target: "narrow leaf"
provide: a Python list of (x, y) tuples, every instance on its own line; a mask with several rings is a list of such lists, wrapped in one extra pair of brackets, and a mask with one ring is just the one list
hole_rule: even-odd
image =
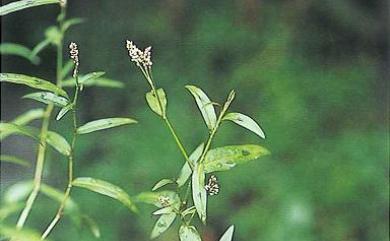
[(193, 201), (200, 219), (205, 225), (206, 221), (206, 213), (207, 197), (207, 193), (204, 187), (205, 185), (205, 173), (203, 168), (203, 164), (197, 164), (194, 169), (192, 176), (192, 191)]
[(213, 105), (212, 105), (210, 100), (206, 94), (199, 88), (195, 86), (191, 85), (187, 85), (186, 87), (194, 97), (199, 109), (200, 109), (201, 113), (206, 124), (209, 129), (211, 130), (215, 127), (216, 121), (217, 120), (215, 110)]
[(232, 146), (226, 146), (213, 149), (207, 152), (204, 163), (205, 167), (205, 172), (209, 173), (217, 171), (225, 171), (230, 169), (237, 165), (246, 163), (247, 162), (269, 154), (271, 153), (265, 148), (261, 146), (257, 145), (234, 145)]
[(25, 160), (22, 159), (14, 156), (6, 155), (0, 155), (0, 160), (6, 162), (16, 164), (27, 167), (31, 166), (30, 165), (30, 163)]
[(60, 153), (66, 156), (69, 156), (71, 153), (71, 147), (64, 137), (57, 133), (52, 131), (49, 131), (47, 134), (46, 142), (50, 145), (56, 150)]
[(99, 227), (94, 219), (87, 215), (83, 215), (82, 217), (82, 221), (88, 226), (91, 232), (94, 236), (96, 238), (100, 238), (101, 235)]
[(33, 57), (37, 57), (38, 54), (44, 49), (48, 46), (50, 45), (50, 40), (46, 39), (44, 39), (44, 40), (40, 42), (35, 46), (31, 52), (31, 56)]
[(235, 91), (233, 90), (231, 90), (225, 103), (224, 102), (223, 111), (224, 113), (230, 106), (235, 97)]
[(22, 0), (20, 1), (12, 2), (6, 5), (0, 7), (0, 16), (3, 16), (13, 12), (19, 11), (24, 9), (38, 6), (47, 4), (56, 3), (61, 3), (65, 0)]
[(62, 32), (66, 32), (71, 26), (79, 24), (84, 22), (84, 19), (80, 18), (73, 18), (69, 19), (65, 21), (64, 22), (62, 26)]
[(167, 207), (166, 207), (159, 209), (154, 212), (153, 211), (153, 215), (157, 215), (168, 214), (174, 212), (174, 208), (173, 206), (169, 206)]
[[(106, 73), (104, 72), (92, 72), (85, 75), (80, 75), (78, 76), (78, 80), (79, 84), (84, 85), (88, 85), (88, 82), (98, 78), (104, 75)], [(75, 81), (74, 78), (70, 78), (66, 80), (65, 79), (62, 83), (62, 86), (67, 87), (72, 87), (75, 85)]]
[(73, 104), (70, 104), (62, 108), (61, 109), (56, 117), (56, 119), (57, 121), (61, 119), (64, 115), (72, 109), (73, 109), (74, 104), (73, 106)]
[(201, 238), (198, 232), (194, 226), (190, 226), (182, 225), (179, 230), (179, 233), (180, 241), (201, 241)]
[(80, 134), (84, 134), (96, 131), (115, 127), (127, 124), (137, 123), (137, 121), (133, 119), (127, 118), (108, 118), (106, 119), (102, 119), (89, 122), (81, 126), (77, 129), (77, 133)]
[(137, 212), (137, 210), (129, 196), (125, 191), (117, 186), (102, 180), (92, 178), (88, 177), (79, 177), (72, 181), (73, 186), (81, 187), (98, 193), (112, 198), (117, 200), (123, 204), (131, 210), (135, 212)]
[(24, 208), (24, 204), (22, 203), (10, 203), (6, 205), (3, 205), (0, 209), (0, 221), (2, 221), (12, 214), (17, 212)]
[(26, 85), (33, 88), (47, 91), (60, 94), (61, 95), (65, 97), (68, 97), (67, 93), (63, 90), (50, 82), (39, 78), (29, 76), (21, 74), (7, 73), (0, 73), (0, 82), (7, 82), (17, 84), (21, 84)]
[(34, 131), (34, 128), (29, 127), (21, 126), (11, 123), (0, 123), (0, 140), (3, 140), (6, 136), (14, 134), (18, 135), (22, 135), (30, 137), (38, 141), (39, 141), (39, 138)]
[[(183, 186), (191, 175), (192, 171), (188, 163), (186, 162), (182, 168), (180, 172), (179, 176), (176, 181), (179, 187)], [(203, 151), (204, 147), (204, 143), (201, 143), (193, 152), (189, 157), (189, 160), (195, 165), (196, 161), (197, 162), (201, 155)]]
[(160, 217), (155, 224), (150, 237), (153, 239), (157, 238), (159, 236), (169, 228), (174, 221), (176, 217), (176, 213), (168, 213), (170, 214), (165, 214), (160, 216)]
[(153, 188), (152, 187), (152, 191), (154, 191), (166, 185), (171, 184), (176, 182), (170, 179), (163, 179), (161, 180), (155, 184)]
[(38, 108), (36, 109), (32, 109), (16, 117), (12, 122), (13, 123), (19, 125), (23, 125), (27, 124), (33, 120), (43, 118), (45, 113), (43, 109), (42, 108)]
[(165, 92), (162, 88), (161, 88), (156, 91), (159, 98), (160, 99), (161, 107), (160, 106), (159, 102), (157, 97), (153, 91), (146, 93), (146, 99), (149, 106), (152, 110), (154, 112), (160, 116), (165, 117), (166, 113), (167, 100)]
[[(98, 87), (111, 88), (123, 88), (124, 86), (125, 85), (121, 82), (117, 80), (110, 79), (108, 78), (99, 77), (95, 78), (91, 78), (86, 81), (83, 81), (82, 85), (88, 87), (94, 86)], [(76, 84), (75, 83), (74, 79), (68, 79), (63, 82), (64, 83), (63, 87), (72, 87)]]
[(26, 181), (18, 182), (10, 186), (5, 192), (3, 196), (3, 199), (5, 203), (16, 203), (25, 199), (31, 191), (33, 187), (33, 182), (29, 180), (30, 181)]
[(232, 241), (233, 237), (234, 227), (234, 225), (233, 225), (229, 227), (220, 239), (219, 241)]
[(26, 47), (22, 45), (13, 43), (1, 43), (0, 46), (0, 54), (3, 55), (13, 55), (17, 56), (22, 57), (30, 61), (30, 62), (34, 64), (38, 64), (40, 60), (37, 56), (33, 54), (33, 51)]
[(42, 103), (49, 104), (53, 104), (60, 107), (64, 107), (68, 105), (69, 104), (69, 100), (65, 98), (54, 94), (50, 92), (35, 92), (23, 96), (22, 98), (32, 99)]
[(257, 135), (264, 139), (265, 139), (265, 135), (263, 131), (257, 123), (251, 118), (243, 114), (239, 113), (227, 113), (223, 118), (223, 120), (228, 120), (232, 121), (237, 124), (253, 132)]

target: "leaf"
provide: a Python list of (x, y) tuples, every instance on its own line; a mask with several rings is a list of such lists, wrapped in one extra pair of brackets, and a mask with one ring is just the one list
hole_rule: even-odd
[(168, 229), (174, 221), (176, 217), (176, 213), (168, 213), (170, 214), (165, 214), (160, 216), (160, 217), (155, 224), (150, 237), (151, 239), (155, 239)]
[(26, 181), (18, 182), (10, 186), (5, 192), (3, 196), (3, 199), (5, 203), (16, 203), (25, 199), (31, 191), (33, 187), (33, 182), (29, 180), (30, 181)]
[(6, 205), (3, 205), (0, 209), (0, 221), (2, 221), (12, 214), (17, 212), (24, 208), (24, 204), (22, 203), (10, 203)]
[(190, 226), (182, 225), (179, 230), (179, 233), (180, 241), (201, 241), (201, 238), (198, 232), (194, 226)]
[(183, 216), (181, 217), (186, 217), (184, 216), (192, 214), (195, 212), (196, 212), (196, 210), (195, 206), (192, 206), (188, 208), (183, 211), (182, 211), (181, 215)]
[(234, 229), (234, 225), (233, 225), (229, 227), (220, 239), (219, 241), (232, 241)]
[(72, 110), (74, 105), (72, 104), (70, 104), (62, 108), (61, 109), (56, 117), (56, 119), (57, 121), (61, 119), (65, 114), (71, 110)]
[(162, 88), (161, 88), (157, 90), (157, 94), (161, 102), (161, 108), (159, 102), (153, 91), (153, 90), (147, 93), (146, 94), (146, 99), (149, 106), (152, 110), (154, 112), (160, 116), (164, 117), (166, 116), (166, 112), (167, 100), (165, 92)]
[(44, 117), (45, 112), (42, 108), (38, 108), (36, 109), (32, 109), (16, 117), (12, 122), (13, 123), (19, 125), (23, 125), (27, 124), (32, 121), (36, 119), (39, 119)]
[(71, 148), (69, 144), (64, 137), (57, 133), (52, 131), (48, 131), (47, 135), (46, 142), (50, 145), (56, 150), (60, 153), (66, 156), (69, 156), (71, 153)]
[[(62, 68), (60, 75), (61, 75), (61, 79), (64, 79), (70, 72), (73, 69), (74, 65), (74, 64), (72, 60), (68, 60)], [(65, 81), (62, 81), (62, 85), (63, 87), (67, 87), (68, 86), (64, 86), (63, 83)], [(73, 80), (70, 81), (74, 82)], [(74, 84), (73, 85), (74, 87)]]
[(22, 98), (32, 99), (42, 103), (49, 104), (53, 104), (60, 107), (64, 107), (68, 105), (70, 103), (68, 99), (65, 98), (54, 94), (50, 92), (35, 92), (23, 96)]
[[(188, 163), (186, 162), (182, 168), (180, 172), (179, 176), (176, 181), (177, 182), (179, 187), (183, 186), (191, 175), (192, 171)], [(193, 152), (189, 157), (189, 159), (193, 164), (197, 162), (201, 155), (203, 151), (204, 147), (204, 143), (201, 143)]]
[(153, 205), (160, 208), (173, 205), (176, 204), (180, 204), (180, 199), (178, 195), (178, 194), (173, 191), (160, 191), (158, 192), (143, 192), (137, 195), (135, 201), (137, 202), (141, 202)]
[(152, 191), (154, 191), (166, 185), (171, 184), (176, 182), (170, 179), (163, 179), (161, 180), (155, 184), (153, 188), (152, 187)]
[[(41, 185), (40, 192), (41, 192), (48, 197), (53, 200), (58, 202), (59, 204), (63, 202), (64, 198), (64, 192), (61, 191), (57, 189), (46, 184), (42, 183)], [(71, 197), (68, 197), (66, 201), (65, 208), (66, 211), (73, 214), (78, 215), (79, 210), (78, 206)]]
[(263, 131), (257, 123), (251, 118), (243, 114), (239, 113), (229, 113), (225, 115), (222, 120), (228, 120), (232, 121), (237, 124), (253, 132), (257, 135), (264, 139), (265, 139), (265, 135)]
[(108, 118), (106, 119), (102, 119), (89, 122), (81, 126), (77, 129), (77, 133), (80, 134), (84, 134), (96, 131), (115, 127), (127, 124), (137, 123), (137, 121), (133, 119), (127, 118)]
[(30, 137), (38, 141), (39, 143), (39, 138), (36, 134), (34, 130), (34, 128), (29, 127), (21, 126), (11, 123), (0, 123), (0, 140), (3, 140), (6, 136), (14, 134), (18, 135), (22, 135)]
[[(94, 86), (98, 87), (113, 88), (123, 88), (124, 86), (125, 85), (121, 82), (120, 81), (107, 78), (99, 77), (95, 77), (97, 78), (91, 78), (85, 81), (83, 81), (82, 85), (88, 87)], [(75, 82), (74, 79), (68, 79), (63, 82), (63, 87), (71, 87), (75, 86)]]
[(17, 84), (21, 84), (26, 85), (33, 88), (47, 91), (55, 93), (57, 93), (62, 96), (67, 97), (68, 97), (67, 93), (63, 90), (50, 82), (47, 81), (42, 79), (25, 75), (21, 74), (7, 73), (0, 73), (0, 82), (7, 82)]
[(223, 111), (224, 113), (230, 106), (235, 97), (235, 91), (233, 90), (231, 90), (225, 103), (224, 102)]
[(84, 22), (84, 19), (80, 18), (73, 18), (69, 19), (65, 21), (64, 22), (62, 26), (62, 32), (66, 32), (71, 26), (79, 24)]
[(33, 51), (26, 47), (22, 45), (13, 43), (1, 43), (0, 46), (0, 51), (1, 55), (13, 55), (17, 56), (22, 57), (28, 60), (32, 63), (34, 64), (38, 64), (40, 60), (33, 52)]
[(195, 86), (191, 85), (186, 85), (185, 87), (187, 88), (194, 97), (199, 109), (208, 128), (211, 130), (215, 127), (217, 118), (216, 119), (216, 115), (214, 107), (211, 103), (211, 102), (207, 95), (199, 88)]
[(203, 164), (197, 164), (194, 168), (194, 170), (192, 176), (192, 191), (193, 201), (200, 219), (205, 225), (206, 222), (206, 213), (207, 197), (207, 193), (204, 187), (205, 185), (205, 174), (203, 166)]
[[(104, 75), (106, 73), (104, 72), (92, 72), (85, 75), (79, 75), (78, 77), (78, 81), (80, 85), (88, 85), (88, 81), (91, 81)], [(62, 83), (62, 86), (67, 87), (71, 87), (75, 86), (75, 82), (74, 78), (70, 78), (66, 80), (65, 79)]]
[(72, 185), (75, 186), (87, 189), (92, 191), (112, 198), (117, 200), (123, 204), (127, 207), (133, 212), (137, 212), (137, 210), (135, 206), (127, 193), (123, 190), (117, 186), (102, 180), (92, 178), (88, 177), (79, 177), (72, 181)]
[(31, 52), (31, 56), (35, 56), (34, 57), (38, 55), (38, 53), (39, 53), (45, 48), (51, 44), (50, 40), (46, 39), (44, 39), (44, 40), (40, 42), (35, 46)]
[(45, 31), (45, 36), (47, 41), (56, 46), (60, 45), (61, 44), (62, 34), (58, 27), (56, 26), (49, 26)]
[(14, 156), (6, 155), (0, 155), (0, 160), (6, 162), (20, 165), (22, 166), (29, 167), (31, 166), (30, 163), (25, 160), (22, 159)]
[(19, 230), (15, 228), (7, 227), (1, 224), (0, 227), (0, 232), (2, 237), (6, 237), (10, 239), (10, 240), (27, 241), (39, 241), (41, 240), (41, 236), (40, 234), (36, 232), (25, 228), (21, 230)]
[(164, 207), (153, 212), (153, 215), (157, 215), (168, 214), (174, 212), (174, 207), (172, 206), (167, 206), (169, 207)]
[(3, 16), (13, 12), (19, 11), (27, 8), (34, 7), (42, 5), (57, 3), (63, 3), (64, 0), (20, 0), (22, 1), (18, 1), (12, 2), (6, 5), (1, 6), (0, 9), (0, 16)]
[(237, 165), (246, 163), (247, 162), (269, 154), (271, 153), (265, 148), (261, 146), (257, 145), (233, 145), (231, 146), (226, 146), (213, 149), (208, 151), (205, 157), (204, 165), (205, 167), (205, 172), (209, 173), (217, 171), (225, 171), (230, 169)]
[(101, 235), (100, 230), (96, 222), (90, 216), (86, 215), (82, 215), (82, 220), (89, 228), (91, 232), (96, 238), (100, 238)]

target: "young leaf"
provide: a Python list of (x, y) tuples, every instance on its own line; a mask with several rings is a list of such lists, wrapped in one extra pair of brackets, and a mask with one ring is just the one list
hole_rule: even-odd
[(29, 127), (21, 126), (11, 123), (0, 123), (0, 140), (3, 140), (6, 136), (14, 134), (18, 135), (22, 135), (30, 137), (38, 141), (39, 141), (39, 138), (34, 130), (34, 128)]
[(102, 119), (89, 122), (81, 126), (77, 129), (77, 133), (80, 134), (84, 134), (96, 131), (115, 127), (127, 124), (137, 123), (137, 121), (129, 118), (109, 118), (105, 119)]
[(64, 137), (63, 137), (57, 133), (52, 131), (49, 131), (47, 134), (46, 142), (50, 145), (56, 150), (60, 153), (66, 156), (69, 156), (71, 153), (71, 148), (69, 144)]
[(7, 82), (17, 84), (21, 84), (26, 85), (33, 88), (51, 92), (56, 93), (57, 93), (62, 96), (67, 97), (68, 97), (67, 93), (63, 90), (50, 82), (39, 78), (29, 76), (21, 74), (7, 73), (0, 73), (0, 82)]
[(173, 205), (176, 204), (180, 204), (180, 199), (178, 195), (178, 194), (173, 191), (160, 191), (158, 192), (143, 192), (137, 195), (135, 199), (136, 202), (141, 202), (153, 205), (160, 208)]
[(269, 154), (271, 153), (268, 150), (261, 146), (257, 145), (234, 145), (232, 146), (226, 146), (213, 149), (208, 151), (206, 155), (204, 164), (206, 173), (209, 173), (217, 171), (225, 171), (230, 169), (237, 165), (246, 163), (247, 162)]
[(70, 104), (62, 108), (61, 109), (56, 117), (56, 119), (57, 121), (61, 119), (64, 115), (72, 109), (73, 109), (73, 104)]
[[(30, 230), (24, 228), (23, 230), (19, 230), (15, 228), (7, 227), (1, 224), (0, 227), (0, 231), (1, 237), (8, 238), (11, 240), (26, 241), (41, 241), (41, 235), (38, 233), (34, 231)], [(49, 241), (46, 239), (45, 239), (45, 240)]]
[(164, 214), (160, 216), (160, 217), (155, 224), (150, 237), (151, 239), (155, 239), (168, 229), (174, 221), (176, 217), (176, 213), (167, 213), (169, 214)]
[(0, 160), (6, 162), (16, 164), (27, 167), (31, 166), (30, 165), (30, 163), (25, 160), (22, 159), (14, 156), (4, 155), (0, 155)]
[[(179, 176), (176, 181), (179, 187), (183, 186), (191, 175), (192, 171), (188, 163), (186, 162), (182, 168), (180, 172)], [(189, 157), (189, 160), (194, 164), (197, 162), (201, 155), (203, 151), (204, 147), (204, 143), (201, 143), (193, 152)]]
[(137, 212), (137, 210), (135, 206), (127, 193), (123, 190), (117, 186), (102, 180), (92, 178), (88, 177), (80, 177), (73, 180), (72, 185), (75, 186), (84, 188), (112, 198), (118, 200), (132, 211)]
[(54, 94), (50, 92), (35, 92), (23, 96), (22, 98), (32, 99), (42, 103), (49, 104), (53, 104), (60, 107), (64, 107), (68, 105), (69, 104), (69, 100), (65, 98)]
[(166, 185), (171, 184), (176, 182), (170, 179), (162, 179), (153, 186), (152, 191), (154, 191)]
[(194, 226), (190, 226), (182, 225), (179, 230), (179, 233), (180, 241), (201, 241), (201, 238), (198, 232)]
[(149, 106), (152, 110), (154, 112), (160, 116), (165, 117), (166, 113), (167, 98), (166, 97), (165, 91), (161, 88), (157, 90), (157, 94), (161, 102), (162, 108), (161, 110), (158, 100), (153, 91), (146, 93), (146, 99)]
[(0, 54), (3, 55), (13, 55), (22, 57), (28, 60), (32, 63), (34, 64), (38, 64), (40, 60), (34, 53), (33, 55), (33, 51), (26, 47), (22, 45), (13, 43), (1, 43), (0, 46)]
[(206, 213), (207, 197), (207, 193), (204, 187), (205, 185), (205, 174), (203, 166), (203, 164), (197, 164), (194, 169), (192, 176), (192, 191), (193, 201), (196, 208), (196, 210), (201, 221), (205, 224), (206, 222)]
[(243, 114), (239, 113), (227, 113), (223, 118), (223, 120), (228, 120), (232, 121), (237, 124), (253, 132), (257, 135), (264, 139), (265, 139), (265, 135), (263, 131), (257, 123), (251, 118)]
[(57, 3), (61, 3), (65, 0), (21, 0), (19, 1), (11, 2), (11, 3), (4, 5), (0, 7), (0, 16), (3, 16), (10, 13), (22, 10), (28, 8), (42, 5), (49, 4)]
[(186, 85), (186, 87), (194, 97), (199, 109), (200, 109), (201, 113), (206, 124), (209, 129), (211, 130), (215, 127), (216, 121), (217, 120), (215, 110), (213, 105), (212, 105), (210, 100), (206, 94), (199, 88), (195, 86), (191, 85)]
[(220, 239), (219, 241), (232, 241), (234, 229), (234, 225), (233, 225), (229, 227)]

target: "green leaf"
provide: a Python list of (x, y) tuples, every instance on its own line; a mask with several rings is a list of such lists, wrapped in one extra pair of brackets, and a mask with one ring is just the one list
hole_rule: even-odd
[(239, 113), (227, 113), (223, 118), (223, 120), (228, 120), (232, 121), (237, 124), (251, 131), (262, 138), (265, 139), (265, 135), (263, 131), (257, 123), (251, 118), (243, 114)]
[(173, 191), (161, 191), (157, 192), (143, 192), (137, 195), (135, 199), (136, 202), (141, 202), (153, 205), (160, 208), (173, 205), (180, 204), (180, 199), (178, 195), (178, 194)]
[(233, 145), (231, 146), (226, 146), (213, 149), (208, 151), (206, 155), (204, 163), (205, 167), (205, 172), (209, 173), (217, 171), (225, 171), (230, 169), (237, 165), (246, 163), (247, 162), (269, 154), (271, 153), (268, 150), (261, 146), (257, 145)]
[[(93, 71), (94, 75), (90, 75), (86, 80), (84, 76), (84, 75), (79, 76), (79, 83), (83, 85), (83, 86), (90, 87), (92, 86), (110, 88), (122, 88), (125, 86), (122, 82), (115, 80), (107, 78), (100, 77), (101, 75), (99, 77), (98, 73), (105, 73), (103, 72), (94, 72)], [(70, 78), (64, 81), (62, 86), (65, 87), (74, 87), (75, 85), (75, 80)], [(80, 79), (82, 79), (81, 83)]]
[(25, 160), (22, 159), (14, 156), (6, 155), (0, 155), (0, 160), (6, 162), (16, 164), (27, 167), (31, 166), (30, 165), (30, 163)]
[(168, 214), (174, 212), (174, 207), (172, 206), (167, 206), (169, 207), (164, 207), (153, 212), (153, 215), (159, 215)]
[(21, 230), (11, 227), (7, 227), (3, 225), (0, 225), (0, 232), (2, 235), (0, 236), (8, 238), (11, 240), (26, 241), (41, 241), (41, 236), (40, 234), (36, 232), (25, 228)]
[(25, 199), (31, 191), (33, 187), (33, 183), (30, 179), (29, 181), (26, 181), (18, 182), (10, 186), (5, 192), (3, 196), (3, 199), (5, 203), (16, 203)]
[(181, 217), (185, 217), (185, 216), (193, 214), (193, 213), (197, 211), (196, 210), (195, 206), (192, 206), (188, 208), (183, 211), (182, 211), (181, 215), (183, 216)]
[[(183, 186), (191, 175), (192, 171), (188, 163), (186, 162), (182, 168), (180, 172), (179, 176), (176, 181), (179, 187)], [(201, 143), (193, 152), (189, 157), (189, 160), (194, 164), (197, 162), (201, 155), (203, 151), (204, 147), (204, 143)]]
[(146, 93), (146, 99), (149, 106), (152, 110), (154, 112), (160, 116), (164, 117), (166, 116), (166, 112), (167, 100), (165, 92), (162, 88), (161, 88), (156, 91), (159, 98), (161, 102), (161, 108), (160, 106), (157, 97), (153, 91)]
[(37, 56), (38, 52), (39, 53), (45, 48), (51, 44), (50, 40), (46, 39), (44, 39), (44, 40), (38, 43), (33, 49), (31, 53), (31, 56)]
[(7, 73), (0, 73), (0, 82), (7, 82), (17, 84), (21, 84), (26, 85), (33, 88), (51, 92), (56, 93), (65, 97), (68, 97), (67, 93), (63, 90), (50, 82), (47, 81), (42, 79), (25, 75), (21, 74)]
[(34, 7), (42, 5), (57, 3), (64, 3), (64, 0), (20, 0), (22, 1), (17, 1), (4, 5), (0, 7), (0, 16), (3, 16), (13, 12), (19, 11), (27, 8)]
[(48, 131), (47, 135), (46, 142), (50, 145), (56, 150), (60, 153), (66, 156), (69, 156), (71, 153), (71, 147), (64, 137), (63, 137), (57, 133), (52, 131)]
[(156, 183), (152, 189), (152, 191), (154, 191), (166, 185), (171, 184), (176, 182), (171, 179), (163, 179), (161, 180), (160, 181)]
[(115, 127), (127, 124), (137, 123), (137, 121), (129, 118), (105, 118), (107, 119), (102, 119), (89, 122), (81, 126), (77, 129), (77, 133), (80, 134), (84, 134), (96, 131)]
[(101, 235), (100, 230), (96, 222), (90, 216), (86, 215), (81, 215), (83, 223), (85, 223), (89, 228), (91, 232), (96, 238), (100, 238)]
[(214, 107), (207, 95), (199, 88), (195, 86), (191, 85), (186, 85), (185, 87), (187, 88), (194, 97), (199, 109), (208, 128), (211, 130), (215, 127), (217, 118), (216, 119), (216, 115)]
[(44, 117), (45, 112), (42, 108), (38, 108), (36, 109), (32, 109), (16, 117), (12, 122), (13, 123), (19, 125), (25, 125), (32, 121), (36, 119), (39, 119)]
[[(61, 79), (64, 79), (70, 72), (73, 69), (74, 65), (74, 64), (72, 60), (68, 60), (63, 67), (61, 71)], [(63, 83), (65, 81), (62, 81), (62, 85), (63, 87), (67, 87), (68, 86), (64, 86)], [(72, 87), (73, 85), (74, 87), (75, 82), (74, 84), (74, 80), (71, 80), (73, 83)]]
[[(101, 71), (99, 72), (92, 72), (85, 75), (79, 75), (78, 77), (78, 81), (80, 85), (87, 85), (90, 83), (87, 83), (104, 75), (106, 73)], [(74, 78), (70, 78), (68, 79), (63, 81), (62, 84), (63, 87), (71, 87), (75, 86), (75, 82)]]
[(176, 213), (167, 213), (169, 214), (164, 214), (160, 216), (160, 217), (155, 224), (150, 237), (151, 239), (155, 239), (168, 229), (174, 221), (176, 217)]
[(17, 212), (23, 209), (24, 205), (23, 203), (8, 203), (7, 205), (3, 205), (0, 209), (0, 221), (2, 221), (12, 214)]
[(72, 109), (73, 109), (73, 105), (74, 107), (73, 103), (71, 104), (70, 104), (62, 108), (61, 109), (56, 117), (56, 119), (57, 121), (61, 119), (64, 115)]
[(65, 21), (64, 22), (62, 26), (62, 32), (66, 32), (71, 26), (79, 24), (84, 22), (85, 20), (81, 18), (73, 18), (69, 19)]
[(58, 27), (56, 26), (49, 26), (45, 31), (45, 36), (47, 41), (48, 41), (54, 45), (57, 46), (61, 44), (62, 34)]
[(229, 227), (220, 239), (219, 241), (232, 241), (233, 237), (234, 227), (234, 225), (233, 225)]
[(68, 105), (70, 103), (69, 100), (63, 97), (57, 95), (50, 92), (35, 92), (23, 96), (22, 98), (32, 99), (45, 104), (53, 104), (60, 107), (64, 107)]
[(194, 170), (192, 176), (192, 191), (193, 201), (200, 219), (205, 225), (206, 221), (206, 215), (207, 197), (207, 193), (204, 187), (205, 185), (205, 174), (203, 164), (198, 164), (198, 162), (194, 168)]
[(182, 225), (179, 230), (179, 233), (180, 241), (201, 241), (201, 238), (198, 232), (194, 226), (192, 226)]
[(34, 130), (34, 128), (29, 127), (21, 126), (11, 123), (0, 123), (0, 140), (3, 140), (6, 136), (14, 134), (18, 135), (22, 135), (30, 137), (38, 141), (39, 143), (39, 138)]
[(137, 212), (137, 210), (135, 206), (127, 193), (123, 190), (117, 186), (102, 180), (92, 178), (88, 177), (80, 177), (73, 180), (72, 185), (75, 186), (87, 189), (92, 191), (112, 198), (117, 200), (123, 204), (127, 207), (133, 212)]
[(3, 55), (13, 55), (17, 56), (22, 57), (28, 60), (32, 63), (34, 64), (38, 64), (40, 60), (33, 52), (33, 51), (26, 47), (22, 45), (13, 43), (1, 43), (0, 46), (0, 54)]
[(231, 90), (225, 103), (224, 102), (223, 111), (224, 113), (230, 106), (235, 97), (235, 91), (233, 90)]

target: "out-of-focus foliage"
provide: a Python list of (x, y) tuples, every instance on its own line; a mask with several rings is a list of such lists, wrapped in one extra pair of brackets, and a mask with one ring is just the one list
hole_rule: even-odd
[[(109, 76), (124, 83), (126, 87), (109, 91), (96, 88), (86, 88), (83, 93), (81, 110), (83, 122), (118, 113), (131, 114), (139, 121), (138, 127), (98, 133), (92, 138), (88, 135), (80, 136), (75, 163), (78, 176), (91, 176), (117, 184), (131, 195), (149, 189), (163, 177), (175, 177), (184, 162), (174, 143), (169, 134), (155, 114), (150, 112), (145, 99), (145, 81), (129, 61), (123, 42), (128, 38), (153, 47), (154, 76), (165, 90), (169, 102), (167, 110), (184, 141), (188, 151), (193, 151), (207, 134), (203, 121), (184, 86), (190, 83), (205, 89), (211, 99), (223, 102), (229, 89), (235, 89), (238, 94), (231, 107), (232, 111), (239, 110), (259, 120), (267, 136), (265, 142), (254, 135), (243, 135), (246, 130), (226, 121), (216, 137), (215, 147), (228, 144), (261, 143), (271, 151), (272, 155), (218, 174), (221, 189), (219, 195), (208, 198), (208, 226), (200, 231), (205, 241), (216, 241), (231, 223), (235, 225), (234, 240), (300, 241), (323, 240), (388, 240), (389, 165), (388, 108), (388, 39), (385, 1), (255, 1), (251, 0), (237, 1), (69, 1), (69, 16), (86, 18), (84, 23), (69, 30), (67, 42), (76, 40), (82, 49), (80, 70), (83, 74), (103, 68)], [(115, 201), (76, 189), (72, 193), (72, 197), (88, 215), (95, 219), (100, 228), (101, 240), (148, 240), (153, 224), (150, 207), (140, 205), (140, 215), (130, 215), (125, 206), (112, 205)], [(31, 49), (43, 39), (45, 29), (52, 24), (59, 7), (48, 5), (2, 17), (2, 42), (17, 42)], [(24, 59), (13, 56), (2, 56), (2, 72), (22, 73), (50, 80), (55, 78), (54, 54), (50, 47), (40, 52), (41, 64), (37, 66)], [(2, 85), (1, 115), (3, 120), (11, 120), (24, 111), (21, 106), (42, 106), (27, 100), (13, 101), (16, 96), (22, 96), (28, 92), (18, 86)], [(44, 181), (62, 190), (66, 182), (66, 159), (50, 149)], [(65, 217), (51, 237), (52, 240), (96, 240), (86, 228), (74, 226), (69, 218)], [(32, 228), (40, 228), (49, 222), (47, 214), (54, 213), (57, 206), (41, 194), (28, 223)], [(4, 163), (1, 168), (1, 192), (19, 180), (32, 178), (31, 169)], [(15, 145), (23, 160), (33, 155), (35, 149), (24, 148), (26, 140), (19, 137), (9, 137), (10, 141), (2, 143), (2, 154), (14, 153)], [(61, 124), (53, 122), (53, 128), (59, 133), (68, 133), (71, 125), (69, 116), (64, 116)], [(159, 240), (178, 240), (177, 233), (178, 225), (174, 222), (175, 228), (162, 236)], [(12, 223), (16, 217), (11, 215), (6, 221)]]

